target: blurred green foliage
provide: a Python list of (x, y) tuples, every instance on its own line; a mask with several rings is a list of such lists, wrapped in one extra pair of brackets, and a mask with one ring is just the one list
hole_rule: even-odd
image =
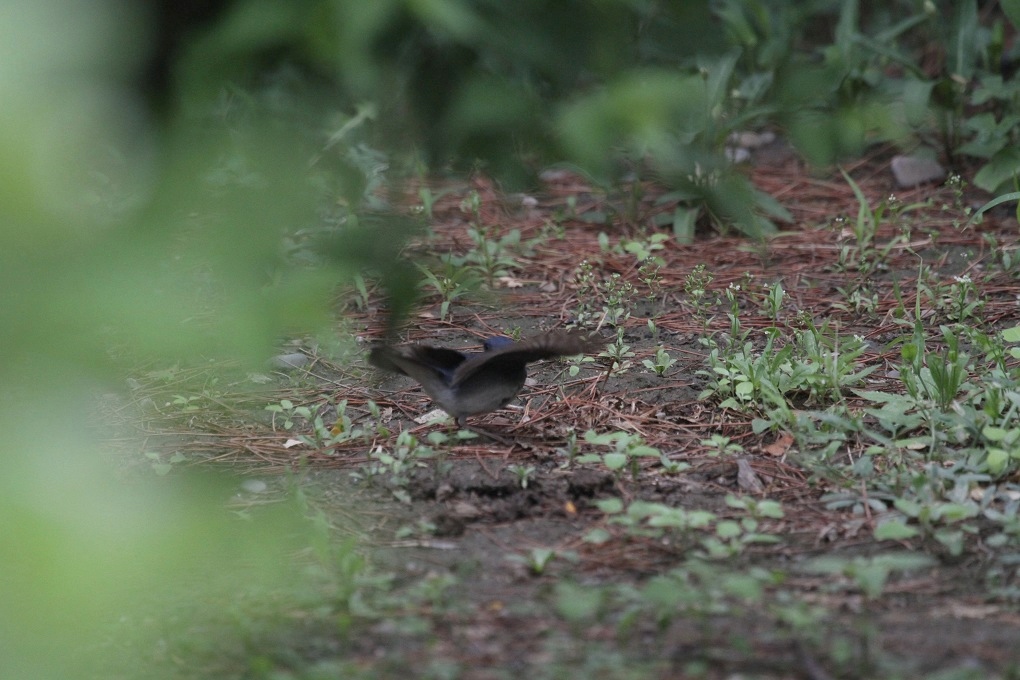
[(268, 521), (242, 541), (220, 510), (226, 486), (128, 484), (114, 481), (89, 408), (125, 366), (145, 356), (167, 364), (218, 355), (259, 366), (281, 335), (330, 326), (329, 305), (336, 286), (367, 270), (389, 286), (397, 315), (411, 303), (418, 273), (396, 256), (416, 222), (391, 210), (402, 178), (418, 170), (482, 168), (509, 185), (526, 183), (550, 162), (571, 161), (608, 187), (633, 173), (658, 177), (695, 211), (752, 236), (765, 235), (786, 213), (758, 191), (722, 152), (731, 132), (770, 123), (781, 126), (809, 160), (827, 164), (883, 139), (987, 160), (976, 184), (991, 191), (1013, 181), (1020, 167), (1015, 144), (1020, 122), (1007, 33), (1015, 30), (1020, 4), (1003, 1), (1002, 14), (977, 12), (977, 2), (728, 0), (689, 2), (645, 0), (372, 0), (241, 0), (179, 41), (163, 113), (152, 116), (137, 86), (158, 30), (142, 6), (122, 1), (8, 0), (0, 6), (0, 26), (15, 27), (0, 43), (0, 420), (5, 467), (0, 487), (0, 574), (0, 637), (5, 677), (76, 677), (77, 664), (58, 651), (89, 646), (89, 622), (130, 608), (136, 591), (162, 587), (198, 564), (226, 569), (237, 559), (273, 565), (299, 531), (285, 519)]
[(910, 150), (920, 145), (955, 162), (964, 154), (988, 159), (988, 171), (978, 179), (979, 186), (994, 190), (1014, 172), (1012, 144), (1018, 134), (1015, 87), (1002, 75), (1016, 61), (1006, 38), (1018, 13), (1010, 2), (979, 16), (977, 1), (902, 0), (898, 2), (823, 0), (795, 3), (772, 0), (725, 0), (676, 3), (663, 0), (607, 0), (603, 2), (524, 0), (510, 4), (491, 0), (382, 0), (368, 4), (335, 0), (263, 0), (240, 2), (190, 44), (178, 71), (178, 94), (189, 109), (206, 110), (228, 82), (248, 82), (269, 55), (284, 53), (305, 66), (344, 107), (369, 106), (376, 113), (366, 137), (374, 148), (387, 151), (394, 170), (406, 166), (409, 149), (431, 168), (483, 169), (510, 186), (527, 184), (549, 162), (575, 162), (599, 185), (610, 186), (635, 173), (657, 177), (717, 225), (755, 236), (769, 233), (786, 212), (756, 193), (723, 152), (731, 133), (771, 123), (781, 126), (808, 160), (823, 165), (860, 153), (868, 144), (891, 140)]

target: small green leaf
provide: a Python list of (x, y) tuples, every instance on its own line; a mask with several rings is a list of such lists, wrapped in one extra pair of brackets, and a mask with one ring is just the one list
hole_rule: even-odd
[(1000, 475), (1005, 469), (1009, 459), (1008, 452), (1000, 448), (989, 448), (987, 453), (986, 462), (989, 472), (994, 475)]
[(721, 538), (735, 538), (741, 535), (743, 531), (739, 523), (732, 521), (721, 521), (716, 526), (716, 534)]
[(880, 524), (875, 530), (873, 535), (876, 540), (901, 540), (911, 538), (917, 536), (919, 532), (916, 528), (906, 525), (904, 519), (894, 519)]
[(547, 564), (554, 555), (555, 551), (548, 548), (533, 548), (530, 557), (531, 562), (534, 566), (543, 567)]
[(730, 595), (750, 601), (756, 601), (760, 599), (762, 595), (762, 586), (761, 581), (753, 576), (740, 574), (731, 574), (721, 581), (720, 585), (723, 590)]
[(621, 469), (627, 464), (628, 456), (623, 453), (608, 453), (603, 456), (603, 462), (605, 466), (612, 470), (617, 470)]
[(735, 388), (735, 394), (742, 399), (747, 400), (752, 398), (754, 391), (754, 387), (752, 383), (748, 382), (739, 382)]
[(922, 508), (920, 504), (916, 502), (901, 498), (895, 500), (894, 505), (901, 512), (910, 517), (917, 517), (921, 514)]
[(607, 514), (617, 514), (623, 512), (623, 503), (621, 499), (617, 498), (608, 498), (596, 501), (596, 506), (603, 512)]
[(949, 522), (955, 522), (973, 517), (978, 514), (978, 510), (977, 506), (971, 503), (945, 503), (937, 506), (937, 512), (933, 513), (934, 518), (943, 520)]
[(570, 622), (580, 622), (592, 620), (601, 607), (604, 599), (604, 591), (584, 585), (578, 585), (564, 582), (557, 585), (555, 592), (555, 606), (558, 613)]
[(990, 441), (995, 442), (999, 442), (1003, 441), (1008, 433), (1008, 431), (1003, 428), (991, 426), (987, 426), (982, 429), (982, 435)]

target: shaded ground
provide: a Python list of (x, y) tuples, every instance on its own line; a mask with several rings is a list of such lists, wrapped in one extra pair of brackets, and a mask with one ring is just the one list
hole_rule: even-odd
[[(409, 429), (423, 446), (430, 432), (453, 433), (447, 425), (414, 423), (431, 405), (409, 379), (377, 377), (358, 361), (332, 361), (304, 344), (313, 361), (304, 369), (276, 375), (277, 392), (233, 399), (229, 410), (173, 430), (180, 415), (148, 416), (147, 448), (238, 468), (269, 487), (241, 492), (237, 504), (248, 507), (284, 498), (298, 485), (338, 538), (358, 536), (374, 569), (392, 579), (356, 604), (327, 577), (317, 595), (288, 604), (287, 614), (247, 634), (243, 643), (211, 661), (172, 650), (197, 633), (185, 624), (165, 653), (186, 677), (549, 677), (865, 678), (876, 677), (1020, 677), (1020, 623), (1016, 561), (982, 543), (981, 524), (960, 555), (926, 537), (879, 542), (871, 537), (880, 517), (866, 504), (834, 509), (823, 494), (856, 489), (852, 477), (823, 471), (861, 458), (869, 442), (849, 438), (827, 462), (775, 428), (755, 434), (750, 413), (719, 408), (718, 399), (699, 400), (708, 348), (698, 341), (730, 330), (725, 289), (736, 285), (740, 323), (759, 350), (773, 324), (787, 340), (807, 322), (839, 324), (839, 337), (863, 336), (869, 344), (859, 363), (876, 368), (862, 388), (902, 393), (895, 371), (901, 346), (885, 344), (910, 332), (901, 315), (914, 309), (921, 263), (923, 282), (967, 275), (976, 282), (984, 322), (999, 329), (1020, 323), (1015, 272), (1001, 266), (1001, 256), (1016, 249), (1016, 220), (999, 214), (978, 227), (962, 228), (960, 207), (978, 199), (931, 187), (895, 192), (901, 205), (927, 204), (880, 225), (868, 252), (853, 232), (859, 206), (842, 180), (813, 178), (791, 157), (780, 152), (754, 167), (755, 184), (790, 207), (797, 223), (763, 245), (735, 237), (705, 237), (688, 246), (665, 241), (658, 282), (649, 290), (633, 253), (611, 247), (621, 239), (647, 243), (652, 218), (673, 208), (651, 184), (629, 208), (566, 173), (552, 175), (536, 204), (497, 194), (485, 181), (454, 187), (436, 203), (431, 238), (416, 247), (429, 253), (469, 253), (470, 216), (460, 205), (471, 190), (478, 192), (490, 240), (519, 228), (523, 245), (512, 251), (516, 265), (496, 274), (491, 305), (458, 298), (441, 319), (440, 296), (431, 295), (407, 329), (406, 340), (469, 348), (490, 334), (560, 327), (578, 318), (579, 294), (597, 298), (592, 308), (601, 316), (606, 290), (579, 291), (575, 275), (583, 259), (592, 262), (601, 280), (614, 274), (636, 286), (620, 325), (633, 356), (626, 370), (609, 371), (610, 359), (586, 363), (571, 377), (567, 363), (546, 363), (531, 370), (534, 381), (512, 408), (476, 420), (479, 424), (518, 441), (513, 448), (480, 440), (432, 445), (435, 457), (384, 463), (378, 453), (398, 451), (397, 432)], [(779, 538), (777, 542), (748, 542), (726, 557), (706, 555), (703, 531), (622, 525), (597, 504), (608, 499), (643, 500), (740, 523), (749, 512), (727, 503), (727, 496), (780, 501), (783, 517), (759, 516), (752, 532)], [(363, 438), (324, 447), (287, 443), (311, 425), (300, 417), (289, 432), (262, 406), (282, 400), (319, 406), (323, 423), (336, 423), (341, 398), (354, 427), (376, 428)], [(598, 450), (582, 440), (586, 430), (638, 434), (666, 460), (690, 466), (670, 473), (658, 456), (638, 459), (637, 474), (571, 458)], [(894, 191), (881, 159), (872, 157), (849, 171), (875, 206)], [(381, 336), (386, 316), (373, 296), (365, 309), (345, 308), (346, 329), (366, 340)], [(702, 315), (691, 304), (685, 281), (698, 263), (707, 265), (713, 302)], [(874, 573), (876, 555), (925, 555), (931, 562)], [(764, 286), (779, 281), (787, 292), (776, 324), (768, 317)], [(677, 362), (660, 377), (642, 366), (660, 344)], [(822, 555), (844, 558), (844, 568), (824, 573), (806, 566)], [(925, 316), (930, 338), (945, 321), (934, 307)], [(720, 453), (708, 441), (717, 434), (743, 450)], [(593, 212), (614, 216), (608, 225), (587, 222)], [(600, 230), (610, 235), (610, 248), (599, 245)], [(370, 414), (369, 399), (380, 405), (379, 417)], [(861, 265), (871, 251), (878, 265)], [(818, 407), (804, 394), (804, 409)], [(151, 392), (173, 393), (173, 384)]]

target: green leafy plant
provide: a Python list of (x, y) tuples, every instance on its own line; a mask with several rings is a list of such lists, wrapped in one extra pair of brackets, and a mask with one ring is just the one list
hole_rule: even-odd
[[(723, 407), (743, 409), (760, 404), (768, 404), (772, 407), (787, 407), (789, 398), (800, 397), (815, 401), (841, 400), (843, 388), (862, 382), (876, 367), (858, 367), (858, 360), (864, 352), (864, 341), (859, 338), (843, 339), (825, 323), (820, 329), (809, 323), (809, 327), (797, 333), (796, 342), (776, 350), (777, 329), (767, 330), (765, 344), (760, 352), (756, 352), (749, 341), (738, 347), (729, 344), (724, 348), (714, 348), (708, 355), (709, 371), (697, 372), (708, 378), (708, 384), (700, 398), (719, 397)], [(732, 312), (731, 328), (739, 328), (739, 322)]]
[(187, 459), (185, 455), (178, 451), (171, 454), (167, 455), (152, 451), (147, 451), (142, 454), (150, 463), (152, 469), (156, 474), (161, 476), (169, 474), (172, 470), (174, 465), (185, 462)]
[(659, 329), (657, 325), (653, 319), (649, 318), (646, 324), (650, 334), (653, 342), (658, 343), (659, 341)]
[(663, 346), (659, 346), (656, 351), (654, 359), (646, 359), (642, 360), (642, 364), (649, 370), (654, 371), (655, 374), (661, 377), (676, 363), (676, 359), (672, 358), (665, 350)]
[(661, 267), (664, 263), (661, 257), (657, 256), (657, 252), (663, 250), (665, 242), (670, 238), (668, 234), (654, 232), (646, 236), (645, 240), (631, 239), (622, 239), (617, 245), (610, 247), (608, 238), (603, 231), (599, 236), (600, 245), (604, 251), (608, 251), (620, 254), (632, 254), (639, 263), (649, 262), (652, 266), (657, 265)]
[(167, 406), (173, 406), (177, 407), (184, 412), (195, 412), (204, 408), (201, 402), (203, 395), (192, 395), (188, 396), (182, 395), (174, 395), (171, 401), (167, 403)]
[(980, 298), (970, 277), (964, 274), (963, 276), (954, 276), (946, 301), (950, 320), (956, 323), (962, 324), (978, 316), (985, 303)]
[(648, 288), (647, 300), (654, 300), (661, 293), (662, 287), (661, 263), (652, 258), (647, 258), (640, 261), (640, 263), (637, 274), (640, 281)]
[(598, 283), (594, 265), (587, 258), (579, 264), (575, 274), (575, 281), (578, 290), (577, 299), (577, 308), (575, 314), (579, 324), (583, 326), (597, 321), (597, 317), (595, 299)]
[[(910, 572), (932, 567), (935, 563), (933, 559), (926, 555), (914, 553), (889, 553), (868, 557), (847, 558), (832, 556), (814, 558), (803, 567), (809, 573), (829, 575), (840, 575), (850, 580), (870, 599), (875, 599), (881, 596), (891, 574), (898, 572)], [(837, 582), (826, 587), (830, 589), (839, 588), (843, 585)]]
[(620, 474), (625, 468), (629, 467), (632, 477), (636, 479), (640, 469), (640, 458), (645, 457), (661, 458), (661, 451), (654, 447), (647, 445), (641, 436), (620, 431), (602, 434), (589, 430), (584, 434), (584, 440), (591, 445), (598, 447), (611, 447), (610, 451), (599, 453), (589, 453), (580, 455), (575, 458), (575, 462), (582, 463), (600, 462), (615, 473)]
[(611, 524), (618, 525), (626, 528), (628, 532), (637, 535), (660, 537), (668, 531), (679, 534), (686, 534), (694, 530), (711, 527), (717, 518), (717, 514), (703, 510), (688, 510), (682, 507), (671, 506), (664, 504), (637, 500), (627, 504), (618, 498), (602, 499), (596, 503), (597, 507), (608, 516)]
[[(1016, 276), (1015, 266), (1017, 262), (1015, 250), (1001, 245), (995, 235), (990, 233), (981, 235), (989, 253), (993, 254), (1000, 269), (1012, 276)], [(988, 272), (987, 277), (990, 278), (994, 272)], [(1020, 193), (1017, 193), (1017, 199), (1020, 199)]]
[(539, 576), (545, 573), (550, 563), (555, 559), (565, 559), (572, 562), (576, 562), (578, 558), (576, 554), (570, 551), (559, 551), (554, 549), (542, 547), (531, 548), (529, 552), (523, 555), (514, 554), (507, 557), (508, 560), (524, 565), (532, 575)]
[(406, 489), (412, 471), (416, 468), (424, 467), (429, 459), (436, 457), (436, 453), (432, 448), (422, 444), (406, 430), (399, 434), (392, 450), (378, 448), (370, 452), (369, 457), (372, 461), (362, 467), (359, 474), (369, 478), (381, 477), (385, 479), (392, 494), (402, 503), (410, 503), (411, 499)]
[(577, 440), (577, 435), (576, 431), (572, 431), (567, 435), (565, 445), (556, 449), (556, 454), (566, 458), (565, 462), (560, 465), (566, 466), (574, 461), (580, 450)]
[(612, 373), (622, 373), (628, 371), (632, 364), (631, 359), (636, 355), (624, 340), (622, 327), (618, 327), (616, 340), (606, 346), (606, 349), (598, 355), (613, 360), (609, 371)]
[[(728, 558), (740, 553), (749, 545), (756, 543), (775, 543), (779, 540), (776, 536), (760, 531), (762, 519), (781, 519), (784, 513), (778, 503), (765, 500), (743, 499), (729, 496), (726, 505), (749, 514), (740, 520), (721, 519), (714, 513), (702, 510), (690, 510), (661, 503), (636, 500), (626, 504), (618, 498), (603, 499), (596, 504), (607, 516), (611, 525), (623, 527), (627, 533), (636, 536), (660, 538), (670, 536), (682, 541), (679, 547), (698, 546), (696, 553), (705, 559), (716, 560)], [(595, 542), (605, 540), (605, 536), (595, 535)]]
[(520, 464), (515, 464), (506, 468), (518, 478), (518, 482), (522, 489), (526, 489), (528, 488), (531, 475), (535, 472), (536, 468), (532, 465), (527, 466)]
[(435, 523), (425, 518), (420, 518), (412, 524), (404, 525), (398, 528), (394, 533), (394, 537), (398, 540), (403, 540), (414, 537), (430, 537), (435, 535), (437, 527)]
[(360, 273), (352, 275), (352, 286), (355, 293), (353, 297), (355, 305), (358, 310), (363, 311), (368, 308), (370, 298), (367, 285), (364, 277)]
[(730, 438), (719, 434), (714, 434), (707, 439), (701, 440), (700, 444), (708, 449), (710, 455), (734, 455), (743, 453), (744, 449), (739, 443), (732, 442)]
[(701, 545), (708, 559), (724, 559), (741, 553), (748, 545), (758, 543), (776, 543), (780, 540), (777, 536), (759, 531), (762, 519), (782, 519), (784, 515), (781, 505), (777, 502), (765, 499), (759, 500), (748, 497), (739, 497), (728, 495), (725, 502), (728, 507), (745, 512), (748, 515), (738, 520), (718, 520), (714, 526), (714, 532), (702, 538)]
[(849, 290), (843, 287), (837, 287), (837, 290), (846, 302), (834, 302), (832, 307), (859, 315), (872, 315), (878, 307), (878, 294), (866, 284), (848, 286)]
[[(897, 526), (895, 520), (876, 528), (875, 535), (877, 539), (892, 538), (903, 540), (911, 536), (926, 533), (943, 545), (951, 555), (957, 556), (963, 552), (965, 535), (977, 533), (977, 526), (963, 522), (979, 515), (978, 505), (969, 499), (943, 501), (934, 499), (922, 499), (898, 498), (894, 504), (897, 510), (917, 522), (916, 527), (902, 524)], [(895, 534), (890, 531), (894, 526), (897, 530)]]
[(428, 222), (434, 218), (434, 207), (436, 202), (441, 198), (451, 192), (451, 189), (446, 189), (435, 192), (428, 186), (424, 184), (418, 190), (418, 195), (420, 202), (420, 208), (423, 218)]
[(447, 260), (443, 265), (444, 273), (436, 274), (430, 269), (422, 265), (417, 265), (423, 276), (422, 287), (430, 287), (441, 297), (440, 310), (440, 320), (446, 319), (450, 312), (450, 306), (456, 300), (469, 294), (478, 288), (477, 276), (470, 268), (453, 264)]
[(925, 345), (923, 331), (915, 330), (912, 342), (904, 344), (901, 353), (904, 363), (899, 375), (908, 394), (915, 399), (926, 399), (932, 401), (940, 409), (944, 411), (950, 408), (968, 378), (969, 355), (960, 351), (958, 338), (948, 326), (941, 327), (945, 344), (945, 350), (939, 354), (929, 353)]
[(766, 295), (764, 301), (764, 305), (766, 313), (769, 318), (774, 324), (778, 322), (779, 315), (782, 310), (783, 303), (785, 296), (785, 292), (782, 286), (781, 282), (776, 282), (766, 287)]
[(323, 396), (319, 403), (309, 406), (297, 406), (287, 399), (282, 399), (279, 403), (267, 405), (264, 409), (273, 413), (272, 427), (276, 427), (277, 414), (283, 417), (282, 428), (290, 432), (300, 420), (311, 426), (311, 434), (298, 433), (295, 438), (313, 449), (325, 449), (340, 444), (363, 439), (369, 436), (389, 436), (389, 431), (379, 424), (380, 414), (378, 407), (374, 402), (368, 401), (366, 405), (370, 413), (368, 429), (355, 424), (347, 411), (348, 402), (345, 398), (336, 405), (336, 420), (327, 425), (323, 420), (322, 411), (328, 404), (328, 397)]
[(289, 430), (293, 428), (297, 417), (308, 421), (312, 420), (313, 414), (312, 408), (304, 406), (296, 406), (290, 399), (283, 399), (276, 404), (267, 405), (264, 409), (273, 413), (272, 427), (275, 429), (276, 425), (276, 418), (277, 414), (281, 415), (283, 419), (282, 425), (285, 430)]
[(877, 269), (885, 267), (891, 252), (897, 245), (906, 240), (905, 234), (897, 234), (882, 246), (875, 241), (880, 226), (887, 220), (897, 220), (906, 211), (916, 206), (904, 207), (893, 197), (872, 206), (858, 184), (841, 168), (842, 175), (851, 188), (858, 202), (858, 212), (855, 219), (848, 222), (855, 239), (856, 249), (852, 254), (846, 245), (841, 251), (840, 260), (841, 268), (855, 267), (862, 275), (868, 275)]
[(660, 463), (663, 473), (667, 475), (676, 475), (690, 468), (690, 464), (685, 462), (672, 460), (666, 453), (662, 453), (660, 457)]
[(701, 323), (703, 329), (707, 329), (711, 319), (709, 312), (716, 302), (710, 298), (708, 287), (714, 278), (712, 274), (707, 271), (707, 267), (704, 263), (700, 263), (685, 277), (684, 292), (688, 300), (688, 304), (693, 308), (694, 315)]
[(511, 229), (498, 238), (493, 237), (494, 229), (484, 223), (481, 208), (481, 198), (477, 191), (471, 191), (460, 205), (462, 211), (470, 214), (472, 218), (467, 230), (472, 247), (464, 256), (445, 255), (446, 261), (456, 266), (466, 266), (476, 271), (491, 288), (497, 277), (507, 276), (510, 270), (518, 265), (511, 253), (521, 246), (521, 235), (519, 229)]

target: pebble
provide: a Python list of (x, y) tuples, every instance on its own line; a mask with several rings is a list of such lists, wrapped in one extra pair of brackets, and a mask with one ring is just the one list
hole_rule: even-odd
[(275, 356), (270, 360), (270, 364), (275, 368), (286, 369), (290, 368), (295, 369), (301, 368), (307, 365), (311, 359), (303, 353), (290, 353)]
[(916, 156), (898, 155), (891, 160), (890, 166), (897, 185), (902, 188), (911, 188), (923, 184), (944, 179), (946, 175), (945, 169), (935, 160)]
[(764, 131), (759, 133), (748, 131), (732, 133), (729, 137), (725, 152), (727, 159), (731, 162), (737, 164), (747, 162), (751, 157), (751, 151), (770, 144), (776, 140), (776, 134), (770, 131)]
[(258, 494), (265, 493), (268, 489), (267, 483), (258, 479), (246, 479), (241, 484), (241, 488), (248, 493)]
[(751, 156), (750, 152), (746, 148), (738, 147), (725, 147), (725, 155), (730, 162), (737, 164), (745, 162), (749, 160)]
[(770, 131), (764, 131), (759, 133), (748, 131), (742, 132), (735, 132), (730, 135), (729, 142), (736, 146), (747, 149), (756, 149), (766, 145), (770, 144), (776, 140), (776, 136), (774, 132)]

